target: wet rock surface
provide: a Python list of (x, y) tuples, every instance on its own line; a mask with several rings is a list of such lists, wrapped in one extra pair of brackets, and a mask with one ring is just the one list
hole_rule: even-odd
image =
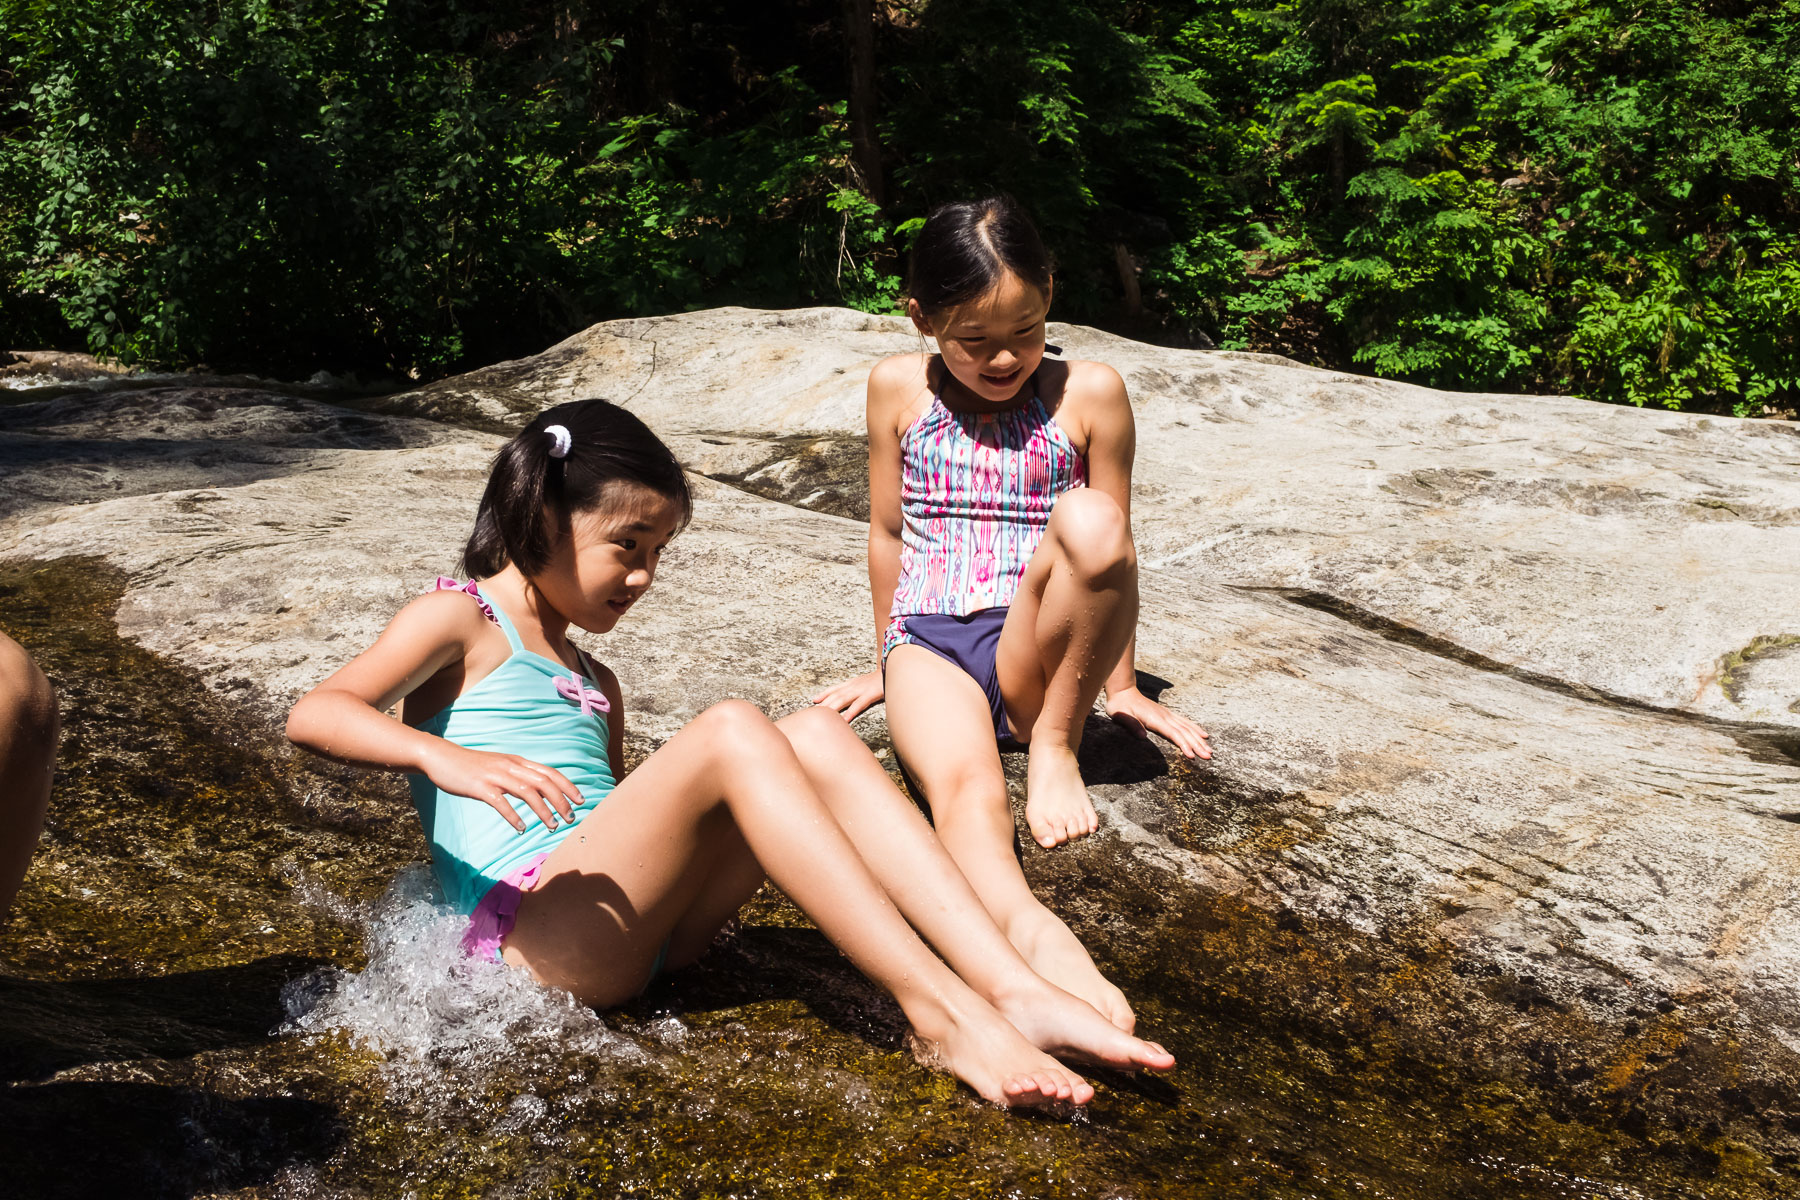
[[(1081, 1121), (1022, 1120), (984, 1109), (905, 1054), (897, 1016), (777, 897), (760, 900), (736, 938), (630, 1010), (598, 1019), (470, 983), (488, 1009), (450, 1022), (442, 993), (422, 998), (432, 911), (417, 893), (367, 907), (422, 846), (397, 786), (306, 764), (271, 743), (290, 699), (364, 645), (397, 606), (452, 566), (497, 438), (437, 421), (403, 421), (270, 395), (225, 406), (241, 429), (207, 465), (178, 448), (119, 466), (122, 499), (71, 506), (53, 484), (67, 454), (162, 423), (185, 438), (193, 397), (136, 393), (131, 407), (12, 407), (0, 454), (15, 453), (0, 531), (0, 624), (34, 651), (64, 689), (66, 749), (48, 841), (0, 943), (0, 1052), (12, 1129), (102, 1117), (125, 1086), (155, 1088), (195, 1134), (160, 1194), (719, 1193), (953, 1195), (1779, 1196), (1794, 1190), (1800, 1123), (1792, 1102), (1800, 1043), (1795, 874), (1800, 773), (1781, 727), (1658, 710), (1399, 622), (1333, 610), (1330, 594), (1264, 578), (1251, 589), (1168, 566), (1145, 570), (1144, 682), (1213, 730), (1216, 764), (1176, 762), (1096, 716), (1082, 755), (1104, 816), (1101, 836), (1066, 851), (1024, 850), (1027, 872), (1091, 943), (1183, 1065), (1167, 1084), (1113, 1080)], [(855, 516), (863, 453), (855, 436), (812, 417), (862, 381), (828, 383), (778, 421), (750, 371), (734, 394), (695, 393), (688, 423), (661, 412), (690, 466), (735, 485), (701, 483), (697, 516), (627, 625), (590, 646), (622, 676), (635, 755), (720, 698), (740, 694), (780, 712), (868, 658), (862, 529)], [(833, 312), (790, 334), (799, 350), (771, 371), (827, 372), (892, 326)], [(1745, 694), (1777, 693), (1787, 645), (1771, 633), (1725, 675)], [(717, 313), (723, 363), (736, 327), (784, 329), (772, 314)], [(663, 387), (679, 385), (680, 340), (655, 331)], [(389, 1025), (415, 1011), (449, 1023), (397, 1041)], [(525, 370), (518, 412), (545, 399)], [(1232, 370), (1292, 370), (1224, 355)], [(879, 714), (860, 725), (886, 754)], [(1141, 523), (1168, 500), (1150, 487)], [(486, 405), (476, 381), (456, 403)]]
[[(0, 570), (6, 625), (62, 680), (111, 665), (121, 686), (65, 690), (66, 750), (47, 847), (6, 930), (0, 1005), (0, 1140), (15, 1151), (10, 1185), (22, 1196), (712, 1195), (1067, 1196), (1780, 1196), (1791, 1178), (1792, 1095), (1716, 1006), (1646, 1002), (1609, 1028), (1417, 931), (1378, 938), (1199, 887), (1111, 835), (1026, 861), (1035, 885), (1084, 928), (1183, 1066), (1166, 1081), (1100, 1077), (1101, 1095), (1079, 1121), (1004, 1116), (910, 1060), (897, 1012), (777, 897), (766, 897), (702, 965), (668, 979), (631, 1008), (598, 1016), (529, 992), (508, 971), (452, 980), (455, 926), (415, 899), (369, 905), (398, 862), (421, 853), (403, 798), (364, 779), (354, 814), (319, 802), (356, 794), (269, 750), (239, 705), (186, 671), (117, 638), (106, 617), (125, 580), (92, 559)], [(338, 969), (374, 983), (303, 1033), (288, 1022)], [(1151, 769), (1143, 751), (1096, 725), (1089, 767), (1127, 775)], [(156, 920), (138, 900), (145, 893), (212, 906), (178, 921)], [(202, 828), (224, 843), (216, 868), (179, 857), (183, 841)], [(307, 875), (273, 848), (305, 839)], [(1205, 805), (1186, 804), (1174, 819), (1206, 828)], [(181, 808), (180, 823), (157, 824), (160, 806)]]

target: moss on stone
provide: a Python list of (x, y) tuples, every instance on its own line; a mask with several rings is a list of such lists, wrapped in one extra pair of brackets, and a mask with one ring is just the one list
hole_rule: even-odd
[(1744, 681), (1742, 675), (1746, 668), (1759, 659), (1770, 657), (1800, 645), (1800, 634), (1778, 634), (1774, 635), (1760, 635), (1744, 646), (1722, 656), (1718, 664), (1717, 678), (1721, 691), (1734, 703), (1742, 703)]

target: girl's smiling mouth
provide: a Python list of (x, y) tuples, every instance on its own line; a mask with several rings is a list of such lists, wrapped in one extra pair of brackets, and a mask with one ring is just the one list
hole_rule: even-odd
[(1020, 368), (1016, 368), (1011, 371), (1003, 374), (989, 373), (985, 372), (980, 375), (983, 382), (994, 387), (1004, 387), (1009, 386), (1017, 382), (1021, 373)]

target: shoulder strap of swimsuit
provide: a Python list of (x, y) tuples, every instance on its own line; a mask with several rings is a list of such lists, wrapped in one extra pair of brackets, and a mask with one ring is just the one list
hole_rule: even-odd
[(476, 594), (484, 609), (499, 627), (506, 637), (513, 652), (518, 653), (523, 652), (524, 648), (521, 640), (512, 622), (501, 607), (477, 588)]
[(585, 650), (571, 642), (571, 646), (575, 649), (578, 660), (581, 664), (583, 673), (597, 687), (600, 681), (600, 675), (596, 664)]

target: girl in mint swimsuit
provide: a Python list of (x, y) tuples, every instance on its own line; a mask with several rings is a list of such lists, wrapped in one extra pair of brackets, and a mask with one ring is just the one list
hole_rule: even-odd
[(473, 582), (446, 580), (401, 611), (376, 642), (297, 703), (287, 728), (297, 745), (346, 761), (408, 772), (445, 898), (472, 919), (464, 942), (471, 953), (516, 967), (602, 1007), (638, 993), (660, 968), (691, 964), (766, 878), (782, 889), (867, 976), (891, 993), (935, 1058), (990, 1101), (1006, 1105), (1088, 1101), (1093, 1089), (1054, 1056), (1130, 1069), (1168, 1069), (1168, 1052), (1118, 1030), (1090, 1005), (1046, 981), (1013, 949), (921, 817), (841, 718), (816, 707), (775, 723), (741, 700), (713, 706), (621, 779), (624, 706), (618, 679), (568, 640), (570, 626), (606, 634), (651, 585), (662, 550), (692, 513), (685, 475), (666, 447), (630, 412), (595, 399), (549, 409), (499, 452), (463, 558)]

